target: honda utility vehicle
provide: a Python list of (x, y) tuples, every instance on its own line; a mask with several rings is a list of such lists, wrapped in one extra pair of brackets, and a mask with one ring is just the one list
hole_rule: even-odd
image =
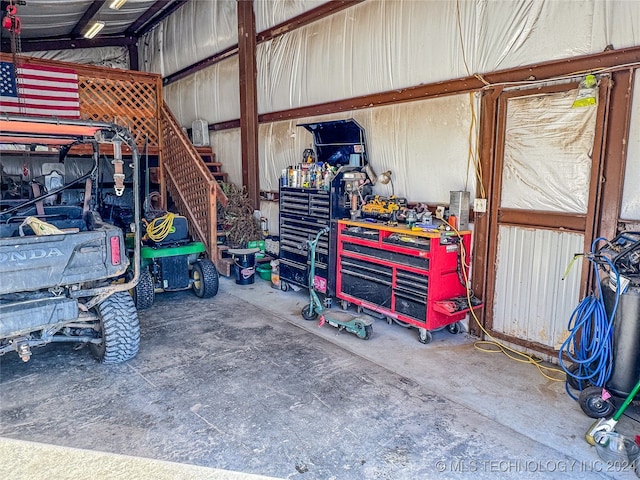
[[(129, 130), (115, 124), (68, 120), (0, 115), (0, 355), (16, 352), (25, 362), (31, 357), (33, 348), (55, 342), (65, 342), (86, 345), (100, 362), (110, 364), (129, 360), (137, 354), (140, 336), (137, 311), (128, 290), (135, 288), (139, 275), (139, 198), (138, 151)], [(125, 241), (127, 235), (132, 236), (133, 254), (127, 255)]]

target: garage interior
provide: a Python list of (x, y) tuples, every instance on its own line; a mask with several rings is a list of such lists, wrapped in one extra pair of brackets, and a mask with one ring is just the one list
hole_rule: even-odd
[[(2, 63), (71, 67), (78, 74), (80, 118), (125, 124), (131, 130), (147, 160), (146, 171), (163, 207), (187, 218), (190, 236), (202, 243), (221, 276), (216, 297), (202, 300), (187, 292), (158, 292), (150, 308), (138, 310), (141, 336), (139, 355), (122, 365), (99, 365), (84, 349), (56, 344), (37, 349), (26, 364), (15, 354), (0, 356), (0, 445), (6, 470), (30, 478), (391, 478), (546, 476), (552, 478), (634, 478), (635, 462), (609, 463), (584, 437), (594, 424), (575, 399), (581, 392), (565, 382), (570, 319), (583, 299), (598, 298), (606, 311), (613, 347), (611, 376), (590, 386), (615, 391), (614, 382), (625, 380), (610, 402), (617, 411), (640, 377), (639, 256), (640, 195), (633, 186), (640, 170), (638, 71), (640, 64), (640, 7), (631, 1), (520, 2), (372, 0), (64, 1), (3, 1)], [(307, 249), (323, 224), (313, 214), (313, 202), (321, 197), (330, 203), (325, 243), (318, 243), (317, 276), (322, 325), (300, 313), (309, 303)], [(223, 212), (231, 197), (230, 185), (244, 189), (253, 236), (233, 243)], [(640, 418), (633, 401), (612, 429), (633, 442)], [(428, 259), (428, 275), (398, 265), (399, 258)], [(402, 289), (402, 283), (424, 286), (418, 298)], [(355, 329), (352, 318), (369, 318), (371, 329)], [(622, 276), (630, 282), (624, 293), (610, 286)], [(310, 214), (295, 213), (303, 194)], [(353, 129), (347, 139), (330, 129)], [(608, 254), (619, 276), (602, 259)]]

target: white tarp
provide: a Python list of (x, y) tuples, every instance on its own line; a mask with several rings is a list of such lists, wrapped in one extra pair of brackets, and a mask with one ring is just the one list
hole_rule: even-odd
[[(600, 52), (609, 46), (619, 48), (640, 45), (640, 2), (582, 0), (569, 2), (546, 0), (500, 1), (369, 0), (259, 45), (257, 52), (258, 109), (261, 114), (451, 79), (541, 62)], [(373, 108), (314, 120), (355, 117), (366, 129), (370, 150), (370, 160), (376, 170), (393, 170), (395, 191), (413, 201), (446, 202), (448, 191), (474, 187), (473, 170), (467, 171), (469, 145), (468, 132), (471, 114), (466, 95)], [(216, 2), (191, 2), (145, 38), (145, 68), (167, 75), (218, 52), (238, 41), (234, 0)], [(239, 118), (237, 56), (166, 87), (165, 97), (182, 125), (190, 127), (193, 120), (200, 117), (212, 123)], [(259, 135), (262, 190), (276, 190), (279, 173), (286, 166), (297, 161), (307, 143), (290, 139), (296, 123), (310, 120), (261, 125)], [(257, 31), (261, 31), (322, 3), (297, 0), (260, 0), (255, 5)], [(217, 156), (227, 171), (241, 172), (239, 142), (225, 145), (225, 156)], [(634, 205), (635, 198), (629, 187), (625, 189), (625, 205)], [(575, 200), (570, 211), (581, 210), (581, 200)], [(630, 155), (640, 149), (631, 137)]]
[(90, 48), (56, 51), (28, 52), (29, 56), (52, 60), (106, 67), (112, 68), (129, 69), (129, 57), (127, 49), (123, 47), (95, 47)]
[[(307, 130), (297, 124), (349, 118), (354, 118), (365, 130), (369, 163), (378, 174), (391, 169), (395, 194), (417, 202), (448, 203), (450, 190), (469, 190), (473, 193), (475, 185), (475, 175), (473, 167), (467, 170), (468, 140), (471, 118), (470, 95), (463, 94), (389, 106), (359, 110), (348, 114), (337, 114), (259, 125), (260, 187), (264, 190), (277, 191), (279, 178), (283, 168), (302, 162), (302, 151), (313, 143), (313, 138)], [(391, 186), (378, 184), (374, 188), (375, 193), (391, 195)], [(446, 137), (447, 141), (443, 142), (441, 137)]]
[[(399, 0), (392, 1), (369, 0), (304, 27), (294, 30), (258, 46), (258, 73), (259, 111), (263, 113), (433, 82), (501, 69), (602, 51), (609, 45), (619, 48), (640, 44), (640, 3), (590, 0), (569, 2), (530, 0), (516, 2), (482, 0), (458, 2)], [(216, 53), (237, 42), (235, 0), (214, 2), (189, 2), (143, 40), (145, 65), (148, 70), (167, 75)], [(263, 1), (256, 3), (256, 22), (259, 31), (316, 6), (322, 2)], [(217, 83), (232, 82), (235, 78), (227, 75)], [(160, 45), (162, 52), (154, 51)]]
[(212, 66), (186, 78), (163, 87), (164, 96), (171, 110), (184, 127), (190, 127), (193, 120), (198, 119), (206, 120), (210, 124), (222, 121), (238, 119), (240, 115), (239, 104), (239, 89), (238, 56), (233, 56)]
[(284, 22), (305, 12), (313, 9), (327, 2), (327, 0), (254, 0), (254, 8), (256, 24), (256, 31), (260, 32)]
[(592, 161), (591, 156), (594, 140), (597, 105), (572, 108), (578, 89), (550, 94), (536, 94), (508, 99), (503, 168), (501, 206), (507, 208), (576, 213), (587, 213), (587, 208)]
[(176, 72), (227, 48), (237, 44), (237, 23), (236, 0), (217, 0), (215, 1), (196, 1), (188, 2), (143, 38), (140, 43), (141, 55), (145, 69), (166, 76)]

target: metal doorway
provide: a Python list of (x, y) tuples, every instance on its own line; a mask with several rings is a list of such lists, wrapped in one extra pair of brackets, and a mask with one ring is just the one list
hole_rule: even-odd
[(574, 254), (588, 250), (592, 240), (598, 207), (604, 115), (608, 98), (609, 83), (606, 78), (600, 81), (597, 105), (572, 108), (579, 88), (576, 84), (503, 92), (498, 99), (496, 148), (492, 192), (488, 258), (486, 326), (493, 336), (550, 356), (555, 355), (565, 337), (567, 323), (582, 294), (581, 286), (585, 285), (588, 270), (576, 264), (564, 281), (563, 273)]

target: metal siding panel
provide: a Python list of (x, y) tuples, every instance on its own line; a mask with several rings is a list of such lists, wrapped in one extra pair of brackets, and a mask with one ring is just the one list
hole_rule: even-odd
[(558, 349), (566, 335), (567, 323), (573, 310), (579, 302), (581, 260), (576, 261), (567, 278), (562, 281), (562, 276), (573, 255), (583, 250), (583, 234), (507, 226), (500, 226), (496, 270), (496, 293), (494, 301), (493, 322), (493, 330), (512, 337), (541, 344)]

